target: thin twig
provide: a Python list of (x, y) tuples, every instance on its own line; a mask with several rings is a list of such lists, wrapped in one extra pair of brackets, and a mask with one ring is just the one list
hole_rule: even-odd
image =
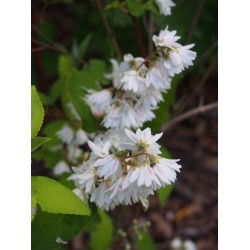
[(32, 49), (31, 52), (33, 53), (41, 51), (46, 49), (46, 47), (37, 47), (39, 48)]
[(170, 128), (172, 126), (177, 123), (194, 116), (208, 111), (214, 109), (218, 107), (218, 102), (214, 102), (206, 105), (197, 107), (186, 112), (174, 118), (170, 121), (163, 125), (160, 130), (163, 132), (164, 132)]
[(139, 68), (142, 67), (142, 65), (143, 65), (150, 61), (150, 60), (157, 52), (157, 50), (154, 51), (144, 59), (144, 61), (138, 66), (136, 70), (137, 70), (141, 69)]
[(153, 19), (153, 13), (151, 12), (149, 13), (148, 28), (148, 44), (149, 42), (148, 49), (149, 53), (152, 53), (153, 49), (153, 42), (152, 37), (155, 31), (155, 29)]
[(49, 49), (57, 51), (62, 52), (64, 53), (65, 51), (52, 45), (48, 44), (45, 43), (40, 41), (33, 38), (31, 38), (32, 43), (34, 43), (38, 45), (43, 46), (45, 48), (49, 48)]
[(110, 38), (113, 45), (118, 58), (121, 59), (122, 57), (121, 49), (120, 48), (117, 41), (111, 28), (106, 18), (106, 17), (103, 12), (102, 4), (101, 4), (100, 0), (96, 0), (96, 4), (104, 25), (107, 33)]
[(123, 159), (127, 159), (137, 157), (143, 155), (148, 155), (148, 153), (143, 152), (141, 153), (135, 154), (133, 155), (127, 156)]
[(215, 66), (216, 66), (218, 58), (216, 56), (209, 66), (206, 70), (202, 77), (200, 81), (195, 84), (196, 86), (196, 87), (192, 93), (192, 94), (187, 97), (189, 98), (185, 98), (180, 101), (176, 103), (174, 109), (175, 109), (175, 113), (179, 114), (180, 113), (184, 110), (187, 106), (197, 95), (197, 93), (199, 93), (213, 72)]
[(143, 41), (141, 32), (140, 31), (140, 30), (137, 18), (133, 16), (131, 16), (133, 23), (134, 29), (136, 36), (138, 45), (140, 52), (143, 57), (146, 57), (146, 55)]
[[(34, 65), (36, 73), (37, 79), (37, 84), (40, 90), (45, 91), (46, 91), (47, 87), (45, 83), (45, 74), (43, 65), (42, 60), (42, 56), (41, 51), (36, 51), (38, 52), (34, 54)], [(31, 1), (31, 15), (32, 23), (36, 25), (39, 23), (39, 19), (38, 14), (35, 7), (34, 1)], [(32, 29), (32, 36), (35, 40), (39, 41), (38, 31)], [(32, 49), (36, 49), (39, 47), (36, 43), (32, 42)]]
[(200, 17), (205, 1), (206, 0), (200, 0), (199, 4), (197, 8), (196, 13), (193, 19), (192, 24), (186, 39), (186, 44), (190, 42), (194, 32), (198, 24)]
[(146, 57), (146, 55), (143, 41), (141, 32), (139, 26), (137, 18), (129, 13), (129, 11), (121, 4), (119, 0), (115, 0), (118, 6), (123, 13), (131, 17), (133, 23), (134, 29), (136, 36), (137, 41), (140, 52), (143, 57)]

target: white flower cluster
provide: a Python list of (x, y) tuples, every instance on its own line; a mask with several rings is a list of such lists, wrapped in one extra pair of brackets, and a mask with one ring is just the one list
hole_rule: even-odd
[(166, 159), (160, 156), (160, 145), (155, 142), (162, 136), (162, 133), (153, 136), (150, 129), (146, 128), (142, 132), (139, 128), (135, 133), (125, 128), (127, 139), (124, 143), (119, 142), (123, 149), (119, 151), (115, 150), (110, 141), (100, 140), (96, 143), (88, 140), (88, 144), (92, 151), (88, 160), (78, 167), (73, 167), (74, 173), (68, 178), (74, 181), (79, 190), (74, 190), (77, 194), (80, 190), (84, 190), (85, 198), (89, 197), (91, 202), (95, 202), (100, 207), (107, 210), (111, 209), (120, 204), (128, 205), (145, 199), (156, 190), (175, 181), (176, 177), (176, 171), (180, 170), (181, 166), (177, 164), (177, 160)]
[(66, 162), (65, 159), (60, 161), (54, 166), (53, 171), (54, 175), (59, 175), (66, 172), (71, 172), (70, 169), (68, 162), (76, 164), (79, 158), (82, 158), (84, 152), (78, 147), (84, 144), (88, 141), (88, 136), (86, 132), (79, 128), (80, 129), (75, 130), (70, 126), (66, 124), (65, 124), (60, 130), (56, 132), (57, 137), (59, 138), (62, 143), (51, 148), (49, 149), (54, 152), (63, 151), (65, 151), (63, 156), (67, 158)]
[(168, 28), (160, 32), (159, 36), (154, 35), (153, 38), (156, 48), (154, 52), (146, 59), (139, 57), (134, 58), (131, 54), (124, 55), (124, 60), (119, 64), (115, 59), (110, 60), (113, 66), (113, 72), (105, 76), (112, 81), (112, 87), (96, 92), (92, 91), (86, 96), (85, 100), (90, 107), (94, 115), (99, 116), (103, 116), (102, 125), (106, 128), (115, 128), (122, 130), (125, 128), (135, 128), (142, 127), (143, 123), (151, 120), (156, 117), (153, 112), (157, 107), (158, 103), (163, 100), (162, 93), (166, 92), (171, 86), (171, 80), (174, 75), (179, 73), (193, 64), (192, 61), (196, 58), (196, 53), (190, 50), (194, 45), (183, 46), (176, 41), (181, 37), (176, 36), (176, 31), (169, 31)]
[(160, 14), (167, 15), (165, 16), (170, 15), (171, 15), (171, 7), (174, 7), (175, 5), (175, 3), (171, 0), (156, 0), (156, 3), (159, 8), (160, 12)]
[[(111, 59), (113, 71), (105, 77), (111, 81), (110, 87), (99, 91), (90, 90), (84, 99), (89, 106), (95, 116), (103, 118), (101, 122), (106, 131), (82, 136), (82, 142), (87, 142), (91, 151), (81, 165), (76, 164), (69, 179), (74, 181), (77, 188), (73, 191), (83, 200), (94, 202), (97, 206), (107, 210), (112, 209), (118, 205), (123, 204), (127, 205), (140, 201), (147, 205), (147, 197), (156, 190), (175, 181), (176, 173), (180, 171), (181, 166), (177, 164), (178, 160), (167, 159), (160, 156), (160, 146), (157, 141), (163, 133), (152, 136), (150, 127), (142, 131), (138, 129), (146, 122), (156, 117), (153, 112), (157, 107), (159, 102), (163, 100), (162, 94), (170, 89), (172, 77), (192, 65), (197, 53), (190, 50), (194, 45), (183, 46), (177, 42), (180, 37), (176, 36), (176, 31), (169, 31), (168, 27), (152, 38), (156, 47), (154, 52), (146, 58), (134, 57), (130, 54), (125, 55), (122, 62)], [(80, 144), (77, 138), (78, 132), (72, 131), (65, 125), (57, 134), (67, 146)], [(171, 8), (175, 4), (170, 0), (156, 0), (161, 12), (166, 15), (171, 14)], [(137, 129), (135, 134), (130, 129)], [(61, 167), (65, 168), (64, 164), (60, 163)]]

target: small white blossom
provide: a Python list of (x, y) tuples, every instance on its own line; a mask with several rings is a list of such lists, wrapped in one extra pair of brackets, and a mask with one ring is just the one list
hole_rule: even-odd
[(189, 67), (189, 66), (193, 65), (193, 61), (196, 57), (196, 52), (189, 50), (195, 45), (193, 44), (190, 45), (184, 46), (175, 48), (175, 49), (170, 51), (168, 59), (164, 62), (164, 65), (167, 69), (168, 70), (170, 75), (172, 76), (175, 74), (181, 73), (184, 69)]
[(80, 117), (72, 103), (68, 103), (67, 106), (69, 109), (71, 113), (76, 120), (81, 121), (81, 117)]
[(56, 175), (60, 175), (64, 173), (69, 173), (71, 172), (69, 167), (67, 163), (64, 161), (59, 161), (55, 166), (53, 169), (53, 173)]
[(112, 94), (110, 90), (109, 89), (105, 89), (97, 92), (93, 92), (87, 95), (85, 98), (86, 103), (89, 105), (93, 113), (98, 116), (103, 114), (104, 113), (106, 108), (110, 105), (112, 98)]
[(146, 129), (142, 131), (138, 128), (136, 132), (137, 133), (134, 133), (131, 131), (127, 129), (125, 129), (125, 132), (126, 134), (130, 139), (133, 143), (126, 143), (127, 148), (136, 151), (141, 151), (146, 152), (150, 154), (158, 154), (162, 152), (159, 150), (160, 146), (155, 142), (162, 136), (163, 133), (155, 134), (157, 135), (153, 136), (152, 137), (150, 128), (146, 128)]
[(124, 75), (122, 79), (121, 80), (122, 85), (122, 89), (126, 91), (130, 91), (137, 92), (142, 90), (144, 85), (144, 78), (140, 76), (138, 71), (134, 70), (132, 70), (124, 72)]
[(85, 188), (85, 192), (87, 193), (91, 192), (94, 187), (96, 174), (96, 169), (90, 165), (86, 164), (82, 164), (81, 166), (77, 167), (72, 167), (72, 169), (74, 172), (69, 178), (68, 176), (68, 180), (73, 180), (77, 186), (81, 189)]
[(160, 10), (160, 13), (164, 15), (171, 15), (171, 7), (174, 7), (175, 5), (176, 4), (172, 2), (174, 1), (168, 0), (156, 0), (156, 4), (157, 4)]
[(79, 188), (76, 188), (72, 191), (85, 203), (87, 203), (88, 199), (87, 195), (85, 191)]
[(174, 47), (179, 45), (179, 44), (175, 42), (181, 38), (175, 34), (178, 32), (174, 31), (169, 31), (167, 26), (166, 29), (160, 31), (159, 36), (153, 35), (152, 39), (153, 39), (154, 42), (156, 47)]
[(74, 137), (74, 132), (72, 128), (67, 125), (64, 125), (61, 130), (59, 130), (56, 134), (58, 137), (63, 143), (70, 144), (72, 141)]
[(131, 104), (131, 102), (128, 102), (124, 100), (120, 100), (122, 101), (119, 101), (119, 104), (115, 104), (111, 106), (107, 114), (104, 118), (102, 122), (103, 126), (107, 128), (118, 128), (121, 130), (125, 128), (125, 127), (128, 128), (132, 127), (134, 128), (139, 127), (143, 124), (137, 119), (137, 115), (134, 108)]
[(190, 240), (185, 240), (183, 244), (183, 246), (184, 250), (196, 250), (197, 248), (194, 242)]
[(77, 163), (78, 158), (82, 155), (83, 152), (82, 151), (78, 146), (79, 145), (75, 143), (77, 142), (74, 142), (70, 144), (67, 147), (67, 157), (69, 161), (73, 163)]
[(145, 84), (146, 82), (147, 88), (151, 84), (157, 89), (163, 89), (165, 86), (165, 82), (159, 69), (155, 67), (153, 67), (148, 70), (145, 80)]
[(81, 129), (78, 129), (76, 132), (75, 137), (77, 138), (75, 138), (78, 145), (82, 145), (86, 143), (88, 141), (88, 137), (86, 133), (86, 132)]
[(67, 244), (69, 243), (63, 240), (59, 237), (56, 238), (56, 243), (61, 244)]
[(91, 141), (88, 141), (88, 144), (92, 151), (94, 155), (95, 155), (102, 158), (108, 155), (109, 154), (109, 150), (111, 146), (111, 144), (108, 140), (101, 148), (99, 145), (97, 145)]
[(113, 155), (109, 155), (105, 157), (97, 160), (94, 164), (94, 167), (98, 167), (98, 168), (97, 172), (100, 177), (104, 177), (105, 180), (112, 176), (114, 179), (117, 178), (118, 175), (122, 173), (121, 165), (119, 159)]

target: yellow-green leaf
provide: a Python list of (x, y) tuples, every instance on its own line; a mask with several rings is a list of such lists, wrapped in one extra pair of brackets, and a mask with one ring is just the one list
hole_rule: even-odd
[(32, 194), (36, 196), (37, 203), (39, 204), (42, 210), (51, 213), (71, 214), (80, 215), (90, 215), (90, 209), (70, 190), (58, 182), (52, 179), (45, 177), (39, 176), (35, 176), (37, 177), (32, 177)]
[(37, 92), (35, 86), (31, 86), (31, 137), (35, 137), (41, 128), (44, 117), (44, 110), (41, 102)]

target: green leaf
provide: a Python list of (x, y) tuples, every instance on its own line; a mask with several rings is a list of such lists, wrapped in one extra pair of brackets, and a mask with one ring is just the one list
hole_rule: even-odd
[(141, 232), (140, 235), (140, 237), (137, 237), (136, 242), (136, 250), (155, 250), (157, 249), (153, 239), (149, 233), (147, 232)]
[(84, 130), (88, 132), (95, 132), (97, 127), (97, 123), (96, 120), (92, 114), (90, 109), (83, 99), (85, 94), (84, 89), (85, 88), (87, 84), (92, 83), (88, 80), (90, 76), (85, 71), (84, 73), (74, 69), (71, 74), (65, 82), (63, 91), (62, 96), (62, 100), (65, 113), (67, 114), (69, 118), (74, 120), (75, 119), (68, 107), (68, 104), (72, 102), (73, 106), (81, 118), (83, 125)]
[(38, 94), (43, 106), (49, 106), (53, 104), (53, 101), (50, 96), (48, 96), (43, 93), (39, 91), (38, 90)]
[[(174, 188), (175, 184), (173, 183), (171, 184), (161, 188), (156, 191), (160, 205), (162, 206), (165, 205), (169, 198)], [(165, 158), (171, 159), (172, 158), (168, 150), (163, 146), (161, 148), (162, 153), (161, 156)]]
[[(38, 161), (41, 160), (43, 160), (46, 168), (50, 169), (54, 168), (55, 165), (61, 160), (62, 160), (62, 156), (60, 152), (53, 152), (48, 149), (44, 146), (41, 150), (33, 152), (32, 154), (32, 158)], [(50, 143), (49, 141), (48, 143)]]
[(64, 77), (69, 75), (74, 67), (73, 63), (71, 59), (68, 55), (61, 55), (58, 62), (58, 72), (60, 77)]
[(156, 15), (158, 16), (160, 14), (159, 9), (155, 2), (155, 0), (151, 0), (149, 1), (145, 4), (145, 8), (150, 11), (151, 11)]
[(175, 185), (174, 184), (173, 182), (172, 184), (168, 185), (157, 190), (157, 194), (159, 202), (161, 206), (165, 205), (169, 198), (173, 190)]
[(32, 249), (37, 250), (53, 250), (64, 249), (62, 244), (55, 242), (58, 237), (64, 241), (68, 241), (85, 229), (84, 228), (89, 226), (90, 220), (92, 220), (92, 216), (69, 215), (59, 214), (52, 214), (44, 212), (42, 212), (39, 208), (31, 226), (32, 232), (31, 245)]
[(46, 137), (34, 137), (36, 138), (31, 138), (31, 152), (35, 151), (35, 150), (45, 143), (51, 140), (50, 138)]
[(41, 102), (35, 87), (34, 85), (32, 86), (31, 87), (31, 137), (35, 137), (41, 128), (44, 117), (44, 110)]
[(145, 9), (142, 1), (140, 0), (127, 0), (128, 9), (131, 14), (136, 17), (142, 16), (144, 13)]
[(114, 1), (110, 3), (105, 6), (104, 11), (106, 11), (112, 9), (119, 9), (119, 6), (117, 2), (115, 1)]
[(83, 58), (85, 54), (90, 42), (92, 38), (92, 34), (88, 34), (82, 41), (79, 46), (79, 57), (82, 58)]
[(113, 225), (111, 220), (108, 215), (108, 214), (103, 211), (99, 210), (99, 214), (101, 218), (101, 221), (97, 226), (96, 230), (90, 232), (90, 239), (88, 244), (91, 250), (104, 250), (108, 249), (112, 242), (113, 238)]
[(37, 177), (32, 177), (32, 194), (36, 195), (37, 202), (41, 207), (43, 211), (51, 213), (73, 214), (78, 215), (89, 215), (90, 211), (88, 207), (70, 190), (61, 184), (54, 180), (49, 178), (40, 176), (35, 176)]

